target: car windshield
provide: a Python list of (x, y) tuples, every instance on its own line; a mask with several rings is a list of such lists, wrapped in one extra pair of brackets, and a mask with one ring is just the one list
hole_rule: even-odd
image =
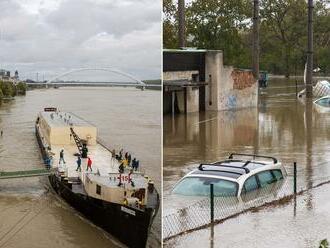
[(238, 187), (238, 184), (234, 182), (222, 179), (203, 177), (186, 177), (173, 189), (173, 193), (176, 194), (190, 196), (210, 196), (210, 184), (214, 184), (214, 196), (220, 197), (221, 196), (236, 196), (237, 191)]
[(330, 98), (324, 98), (320, 99), (317, 101), (315, 102), (318, 104), (324, 107), (330, 107)]

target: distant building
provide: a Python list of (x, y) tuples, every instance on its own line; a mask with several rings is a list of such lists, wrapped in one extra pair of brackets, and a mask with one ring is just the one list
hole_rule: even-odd
[(9, 81), (15, 83), (17, 83), (19, 81), (19, 77), (17, 69), (15, 72), (15, 76), (11, 77), (11, 72), (4, 69), (0, 69), (0, 80), (4, 80)]
[(14, 78), (17, 80), (19, 79), (19, 75), (17, 70), (16, 69)]
[(4, 70), (5, 69), (0, 69), (0, 79), (5, 80), (9, 80), (10, 78), (10, 71)]

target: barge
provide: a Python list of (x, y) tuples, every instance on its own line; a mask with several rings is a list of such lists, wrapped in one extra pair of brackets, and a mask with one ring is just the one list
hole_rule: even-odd
[[(97, 128), (93, 125), (72, 113), (59, 111), (55, 108), (45, 108), (38, 116), (35, 124), (36, 136), (46, 167), (51, 168), (53, 172), (49, 177), (49, 182), (54, 191), (70, 205), (88, 219), (129, 247), (145, 247), (153, 220), (159, 208), (159, 195), (150, 179), (138, 167), (136, 161), (131, 167), (131, 161), (123, 156), (122, 150), (119, 155), (104, 146), (97, 138)], [(92, 165), (87, 172), (88, 160), (92, 160)], [(81, 168), (77, 168), (78, 160), (81, 160)]]

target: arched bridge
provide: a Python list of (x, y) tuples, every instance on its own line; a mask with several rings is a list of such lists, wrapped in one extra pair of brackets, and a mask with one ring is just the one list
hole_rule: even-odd
[[(137, 77), (130, 74), (122, 71), (118, 69), (107, 67), (100, 68), (96, 67), (89, 67), (87, 68), (83, 68), (73, 69), (69, 71), (59, 74), (49, 79), (48, 81), (44, 82), (30, 82), (26, 84), (31, 85), (46, 85), (46, 87), (51, 86), (49, 85), (62, 86), (75, 86), (73, 85), (80, 86), (113, 86), (134, 87), (140, 87), (143, 89), (146, 87), (154, 87), (159, 88), (162, 86), (155, 84), (153, 85), (144, 83), (143, 81), (137, 78)], [(112, 73), (118, 75), (122, 76), (133, 81), (132, 83), (124, 82), (56, 82), (56, 80), (68, 75), (73, 74), (78, 72), (82, 72), (83, 71), (103, 71)]]
[[(48, 84), (64, 84), (60, 82), (52, 82), (60, 78), (77, 72), (86, 71), (104, 71), (113, 73), (119, 75), (123, 76), (132, 80), (136, 83), (132, 84), (134, 83), (126, 83), (120, 84), (122, 83), (117, 83), (115, 84), (123, 85), (127, 85), (142, 86), (146, 86), (146, 84), (139, 79), (132, 75), (117, 69), (111, 68), (95, 68), (89, 67), (91, 68), (84, 68), (74, 69), (64, 73), (58, 75), (50, 79), (45, 83)], [(78, 82), (78, 84), (82, 84), (80, 83)], [(74, 83), (69, 83), (72, 84)]]

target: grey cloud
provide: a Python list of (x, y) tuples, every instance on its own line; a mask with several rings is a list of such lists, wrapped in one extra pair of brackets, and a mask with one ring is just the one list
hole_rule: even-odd
[(1, 64), (12, 70), (17, 69), (26, 75), (39, 71), (49, 75), (68, 69), (93, 65), (117, 67), (137, 75), (141, 78), (160, 78), (161, 68), (161, 27), (160, 23), (161, 15), (161, 9), (160, 2), (153, 0), (133, 1), (125, 0), (121, 1), (115, 0), (111, 1), (99, 0), (61, 0), (54, 9), (44, 8), (42, 0), (37, 14), (31, 14), (17, 2), (12, 0), (7, 2), (0, 1), (0, 7), (3, 11), (0, 17), (0, 27), (2, 34), (0, 56)]

